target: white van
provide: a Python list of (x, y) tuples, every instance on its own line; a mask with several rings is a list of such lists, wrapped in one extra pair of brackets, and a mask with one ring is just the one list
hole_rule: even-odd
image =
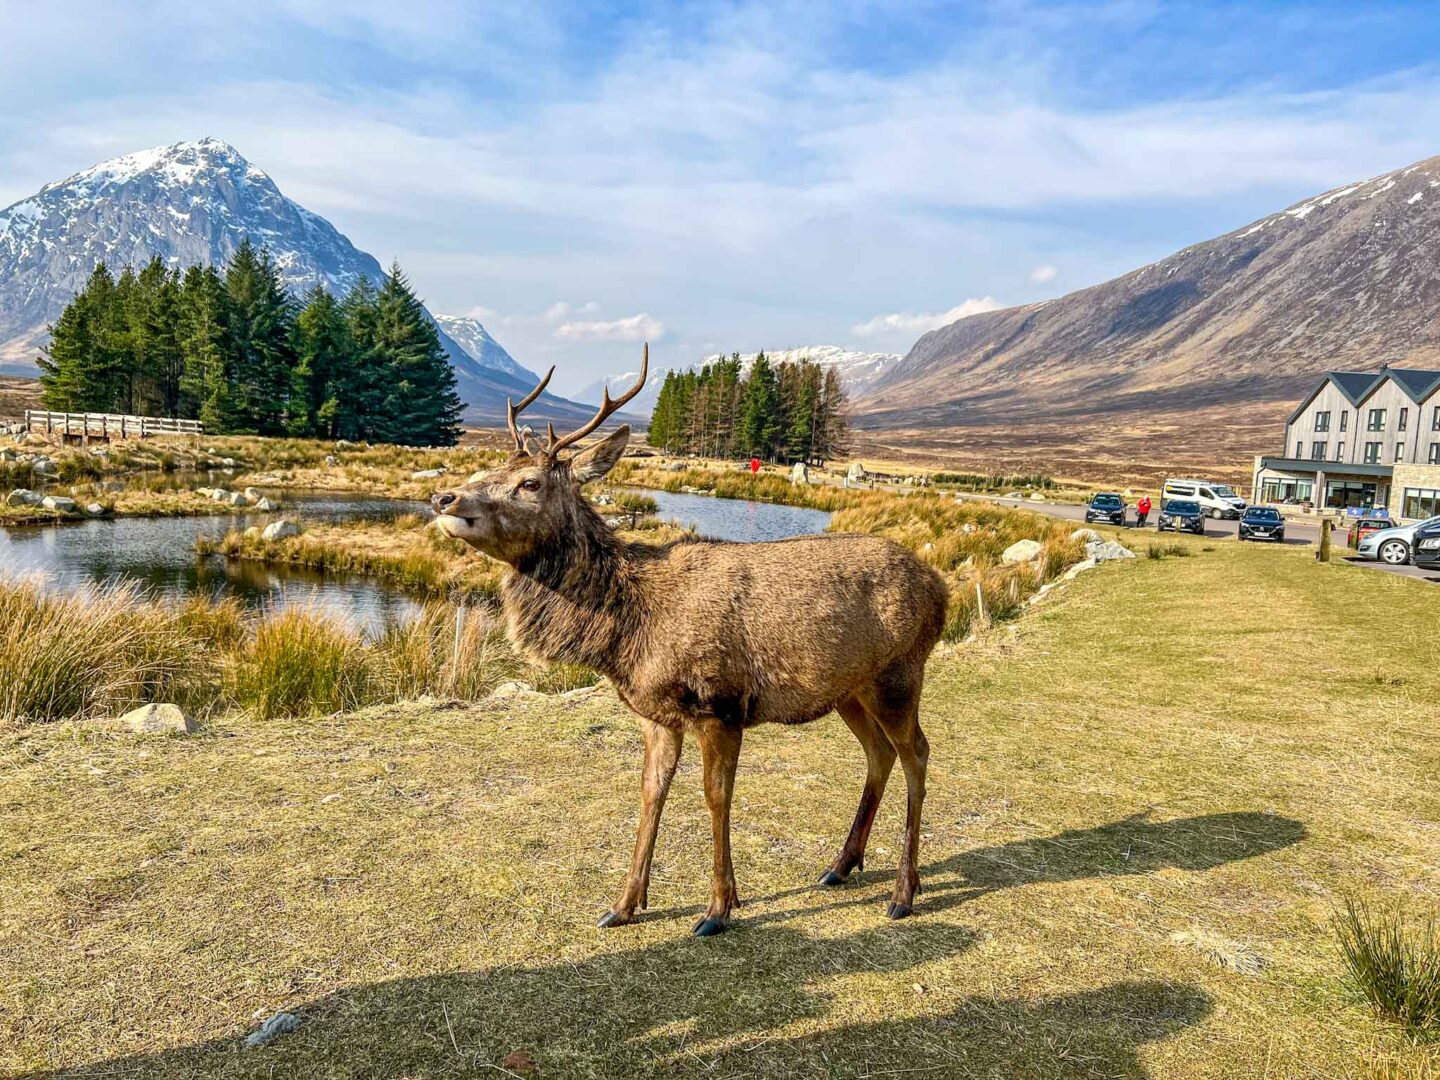
[(1196, 479), (1166, 479), (1162, 489), (1162, 504), (1172, 498), (1193, 500), (1199, 503), (1203, 512), (1212, 518), (1239, 519), (1244, 513), (1248, 505), (1227, 485)]

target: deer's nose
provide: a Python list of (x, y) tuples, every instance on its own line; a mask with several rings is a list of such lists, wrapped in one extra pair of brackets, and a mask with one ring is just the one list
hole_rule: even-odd
[(431, 498), (432, 505), (437, 512), (444, 513), (457, 502), (459, 497), (456, 493), (448, 491), (435, 493)]

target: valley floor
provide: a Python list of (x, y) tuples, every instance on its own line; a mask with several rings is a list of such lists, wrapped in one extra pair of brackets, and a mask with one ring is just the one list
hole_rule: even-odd
[[(1412, 1047), (1370, 1016), (1344, 986), (1329, 917), (1347, 893), (1434, 905), (1440, 849), (1440, 752), (1432, 722), (1440, 681), (1432, 592), (1419, 583), (1314, 562), (1310, 553), (1183, 541), (1192, 555), (1109, 565), (1083, 576), (1006, 630), (932, 661), (922, 718), (933, 746), (917, 917), (885, 922), (903, 803), (898, 777), (882, 809), (865, 871), (839, 891), (813, 886), (848, 828), (864, 767), (860, 749), (834, 716), (804, 728), (759, 730), (747, 738), (736, 799), (735, 844), (743, 907), (732, 933), (700, 941), (687, 932), (708, 893), (709, 832), (693, 745), (688, 748), (662, 828), (648, 916), (631, 928), (595, 930), (627, 867), (637, 809), (639, 736), (608, 688), (564, 699), (520, 696), (465, 707), (426, 701), (303, 723), (221, 719), (191, 738), (139, 740), (65, 725), (25, 727), (0, 743), (0, 1075), (31, 1077), (446, 1077), (489, 1073), (551, 1077), (679, 1076), (1300, 1078), (1434, 1075), (1434, 1048)], [(241, 1047), (254, 1016), (293, 1011), (303, 1026), (259, 1050)]]

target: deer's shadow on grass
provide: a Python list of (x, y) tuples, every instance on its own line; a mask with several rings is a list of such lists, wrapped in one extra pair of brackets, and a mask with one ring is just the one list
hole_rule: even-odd
[[(976, 945), (972, 932), (939, 919), (880, 924), (836, 939), (812, 936), (784, 923), (798, 914), (875, 900), (855, 897), (792, 910), (744, 914), (735, 933), (700, 942), (678, 929), (675, 938), (628, 951), (600, 953), (579, 961), (510, 966), (397, 980), (349, 989), (291, 1008), (305, 1019), (301, 1029), (262, 1049), (242, 1050), (243, 1029), (206, 1043), (31, 1075), (31, 1079), (214, 1076), (431, 1077), (493, 1072), (509, 1052), (523, 1050), (539, 1064), (542, 1077), (636, 1075), (858, 1076), (900, 1071), (959, 1076), (978, 1074), (1144, 1078), (1139, 1048), (1202, 1021), (1210, 1011), (1209, 997), (1190, 986), (1131, 981), (1045, 999), (912, 993), (928, 977), (925, 966), (958, 957)], [(1266, 813), (1226, 813), (1151, 823), (1141, 815), (1096, 827), (968, 851), (927, 865), (920, 912), (952, 907), (987, 892), (1029, 884), (1151, 872), (1166, 867), (1200, 871), (1288, 847), (1306, 835), (1301, 823)], [(845, 1000), (837, 1025), (834, 980), (863, 980), (892, 976)], [(784, 1029), (808, 1021), (822, 1029), (795, 1036)], [(765, 897), (770, 902), (808, 889)]]
[[(705, 942), (685, 936), (630, 951), (600, 954), (578, 962), (512, 966), (391, 981), (348, 989), (291, 1007), (303, 1026), (261, 1048), (245, 1048), (243, 1027), (208, 1042), (28, 1075), (28, 1080), (83, 1080), (194, 1077), (436, 1077), (505, 1074), (506, 1057), (521, 1050), (538, 1066), (540, 1078), (635, 1076), (859, 1077), (901, 1072), (951, 1076), (1145, 1077), (1139, 1048), (1201, 1022), (1211, 1010), (1210, 998), (1193, 986), (1128, 980), (1077, 993), (1031, 999), (914, 992), (911, 983), (928, 978), (924, 965), (955, 957), (974, 946), (974, 935), (960, 926), (916, 922), (875, 926), (840, 938), (818, 938), (784, 926), (766, 925)], [(836, 982), (891, 975), (882, 987), (850, 992), (837, 1010)], [(784, 1029), (809, 1021), (820, 1028), (797, 1034)]]
[[(1151, 822), (1146, 811), (1098, 826), (969, 850), (921, 866), (922, 889), (916, 913), (949, 909), (993, 892), (1026, 885), (1145, 874), (1168, 868), (1199, 872), (1277, 851), (1304, 840), (1307, 831), (1301, 822), (1275, 814), (1241, 811)], [(872, 898), (845, 897), (826, 905), (767, 913), (763, 919), (785, 920), (803, 912), (877, 902)], [(874, 869), (852, 875), (852, 883), (868, 884), (893, 880), (894, 870)], [(760, 903), (831, 890), (807, 885), (759, 897)]]

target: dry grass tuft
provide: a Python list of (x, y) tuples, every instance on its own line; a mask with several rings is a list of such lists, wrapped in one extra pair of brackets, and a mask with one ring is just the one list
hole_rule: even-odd
[(1196, 927), (1190, 930), (1174, 932), (1170, 939), (1177, 944), (1194, 950), (1216, 966), (1244, 975), (1258, 975), (1264, 965), (1261, 956), (1251, 947), (1204, 928)]

